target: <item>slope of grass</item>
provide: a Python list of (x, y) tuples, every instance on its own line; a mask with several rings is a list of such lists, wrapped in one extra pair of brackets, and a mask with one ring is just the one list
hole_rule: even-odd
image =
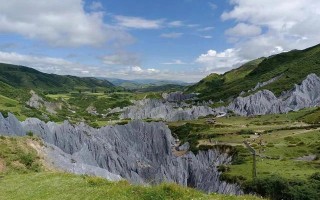
[[(188, 141), (191, 145), (191, 150), (206, 149), (220, 147), (232, 147), (233, 159), (233, 165), (219, 166), (218, 169), (223, 172), (222, 179), (232, 183), (236, 182), (240, 184), (250, 192), (254, 191), (272, 199), (318, 199), (314, 197), (320, 194), (320, 181), (309, 179), (320, 171), (320, 121), (314, 120), (319, 118), (319, 109), (315, 108), (310, 108), (295, 112), (291, 112), (287, 114), (269, 115), (254, 117), (242, 117), (234, 116), (226, 118), (217, 118), (215, 124), (206, 124), (207, 118), (186, 122), (175, 122), (169, 123), (171, 129), (182, 142)], [(254, 180), (252, 176), (253, 161), (251, 153), (242, 142), (246, 140), (257, 151), (257, 180)], [(307, 156), (315, 157), (315, 159), (302, 159)], [(308, 124), (311, 118), (312, 124)]]
[(240, 197), (221, 195), (207, 195), (193, 189), (185, 188), (172, 184), (164, 184), (157, 186), (147, 187), (132, 185), (125, 181), (115, 182), (110, 182), (100, 178), (59, 173), (28, 173), (30, 174), (13, 175), (9, 175), (2, 178), (0, 182), (0, 199), (14, 200), (25, 199), (41, 200), (50, 199), (70, 200), (91, 199), (130, 200), (166, 200), (193, 199), (232, 200), (254, 200), (259, 198), (249, 196), (244, 196)]
[(27, 137), (10, 137), (0, 136), (0, 175), (4, 175), (11, 174), (21, 173), (38, 172), (42, 170), (41, 163), (36, 151), (29, 145), (35, 143), (39, 144), (39, 140), (37, 138)]
[(111, 83), (106, 80), (101, 80), (94, 78), (83, 78), (72, 76), (65, 76), (50, 74), (43, 73), (31, 68), (20, 66), (0, 63), (0, 81), (15, 88), (31, 89), (36, 90), (40, 90), (47, 93), (53, 93), (70, 91), (79, 90), (89, 90), (96, 89), (104, 91), (112, 89), (114, 87)]
[(214, 101), (225, 100), (231, 97), (236, 97), (243, 91), (247, 91), (255, 87), (258, 82), (264, 82), (280, 75), (282, 75), (278, 80), (262, 88), (264, 89), (268, 89), (278, 95), (283, 91), (291, 89), (295, 84), (299, 84), (308, 74), (313, 73), (320, 75), (320, 45), (319, 45), (303, 50), (296, 50), (268, 57), (255, 60), (248, 63), (235, 70), (232, 70), (222, 75), (213, 74), (205, 78), (195, 85), (189, 87), (188, 92), (200, 92), (203, 99), (213, 99)]

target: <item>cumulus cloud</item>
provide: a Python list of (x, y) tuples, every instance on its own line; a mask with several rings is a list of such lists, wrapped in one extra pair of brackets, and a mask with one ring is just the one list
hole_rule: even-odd
[[(221, 17), (224, 20), (234, 20), (239, 23), (233, 28), (226, 31), (226, 34), (234, 36), (257, 36), (247, 40), (240, 40), (236, 47), (241, 49), (243, 51), (248, 51), (243, 56), (250, 58), (262, 56), (267, 56), (274, 52), (279, 46), (284, 52), (293, 49), (301, 49), (320, 43), (320, 36), (319, 32), (320, 28), (320, 1), (316, 0), (307, 0), (303, 1), (299, 0), (284, 0), (280, 1), (274, 0), (232, 0), (231, 3), (233, 7), (231, 11), (223, 13)], [(247, 24), (250, 24), (246, 31), (243, 30)], [(261, 26), (266, 30), (261, 33)]]
[(214, 50), (210, 50), (206, 53), (205, 54), (201, 54), (196, 60), (196, 62), (205, 66), (204, 71), (212, 73), (212, 72), (219, 73), (227, 71), (235, 67), (239, 66), (247, 61), (247, 60), (243, 59), (239, 54), (239, 50), (233, 49), (226, 49), (226, 50), (222, 52), (218, 52)]
[(211, 72), (224, 72), (233, 68), (237, 67), (241, 64), (249, 60), (264, 56), (268, 56), (295, 49), (303, 49), (320, 43), (320, 36), (319, 32), (320, 28), (320, 1), (316, 0), (284, 0), (280, 1), (276, 0), (230, 0), (232, 9), (223, 13), (220, 18), (225, 21), (230, 20), (237, 22), (235, 26), (228, 29), (225, 32), (229, 42), (232, 42), (234, 46), (221, 52), (210, 50), (206, 53), (199, 56), (196, 61), (203, 66), (204, 70)]
[[(13, 0), (8, 1), (4, 0), (0, 0), (0, 32), (5, 33), (13, 33), (21, 35), (28, 38), (41, 40), (55, 46), (80, 46), (84, 45), (97, 46), (101, 45), (109, 41), (118, 40), (123, 41), (127, 41), (131, 40), (131, 36), (123, 31), (117, 28), (104, 23), (103, 19), (104, 13), (99, 11), (86, 12), (84, 9), (84, 2), (81, 0), (64, 0), (66, 1), (48, 0), (44, 1), (32, 0), (25, 1)], [(93, 7), (97, 8), (98, 4), (94, 4)]]
[(171, 33), (164, 33), (160, 35), (161, 36), (159, 37), (172, 39), (179, 38), (184, 34), (182, 33), (177, 32), (173, 32)]

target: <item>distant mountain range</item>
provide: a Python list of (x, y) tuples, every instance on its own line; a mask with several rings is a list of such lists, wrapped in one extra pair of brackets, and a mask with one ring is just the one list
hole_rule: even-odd
[(153, 87), (157, 87), (158, 90), (160, 88), (157, 86), (164, 86), (166, 85), (168, 89), (171, 86), (175, 87), (178, 86), (187, 86), (192, 84), (181, 81), (162, 80), (152, 79), (140, 79), (128, 80), (113, 78), (100, 78), (98, 79), (107, 80), (116, 86), (120, 86), (124, 88), (132, 90), (148, 88)]

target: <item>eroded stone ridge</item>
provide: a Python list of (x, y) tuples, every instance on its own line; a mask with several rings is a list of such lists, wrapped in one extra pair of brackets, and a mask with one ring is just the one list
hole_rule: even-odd
[(188, 100), (194, 99), (198, 96), (197, 95), (193, 93), (191, 94), (185, 94), (182, 92), (174, 92), (170, 93), (163, 93), (162, 95), (163, 99), (167, 100), (165, 101), (174, 102), (180, 102)]
[(170, 130), (164, 123), (158, 122), (147, 123), (140, 121), (133, 121), (126, 125), (107, 126), (99, 129), (95, 129), (84, 124), (73, 125), (68, 122), (61, 124), (51, 123), (53, 122), (45, 123), (37, 119), (31, 118), (21, 123), (10, 113), (8, 118), (0, 117), (0, 132), (6, 135), (25, 135), (27, 131), (31, 131), (48, 143), (48, 154), (56, 166), (74, 173), (83, 173), (102, 176), (112, 180), (117, 180), (123, 178), (135, 183), (146, 184), (156, 184), (162, 182), (174, 182), (185, 186), (189, 186), (209, 192), (216, 192), (228, 194), (242, 194), (241, 189), (236, 185), (227, 183), (219, 179), (220, 174), (217, 170), (218, 165), (230, 163), (232, 158), (224, 151), (217, 149), (206, 151), (201, 151), (196, 155), (191, 152), (187, 152), (184, 156), (176, 156), (171, 152), (175, 147), (175, 140), (172, 136)]
[(291, 111), (296, 111), (304, 108), (318, 106), (320, 105), (320, 78), (315, 74), (311, 74), (307, 76), (307, 78), (299, 85), (295, 85), (293, 89), (283, 94), (277, 98), (271, 91), (265, 90), (260, 91), (252, 95), (245, 97), (239, 97), (234, 100), (227, 108), (235, 113), (243, 116), (258, 115), (272, 114), (285, 113)]
[(164, 100), (156, 99), (143, 99), (145, 100), (136, 101), (133, 106), (126, 107), (120, 117), (122, 118), (139, 119), (145, 119), (149, 118), (154, 119), (161, 119), (166, 121), (170, 121), (191, 120), (196, 119), (202, 116), (212, 115), (216, 114), (215, 110), (207, 106), (196, 106), (187, 104), (183, 102), (181, 103), (176, 103), (168, 102)]

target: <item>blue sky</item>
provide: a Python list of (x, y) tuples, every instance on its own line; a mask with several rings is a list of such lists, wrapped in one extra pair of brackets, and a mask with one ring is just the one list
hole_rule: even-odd
[(180, 80), (190, 82), (195, 82), (211, 73), (223, 73), (252, 59), (294, 49), (302, 49), (320, 43), (320, 11), (320, 2), (316, 0), (284, 0), (280, 2), (276, 0), (160, 0), (100, 0), (48, 0), (44, 1), (32, 0), (21, 1), (17, 0), (6, 1), (0, 0), (0, 62), (24, 65), (49, 73), (66, 74), (81, 76), (93, 76), (132, 79), (150, 78), (159, 79)]

